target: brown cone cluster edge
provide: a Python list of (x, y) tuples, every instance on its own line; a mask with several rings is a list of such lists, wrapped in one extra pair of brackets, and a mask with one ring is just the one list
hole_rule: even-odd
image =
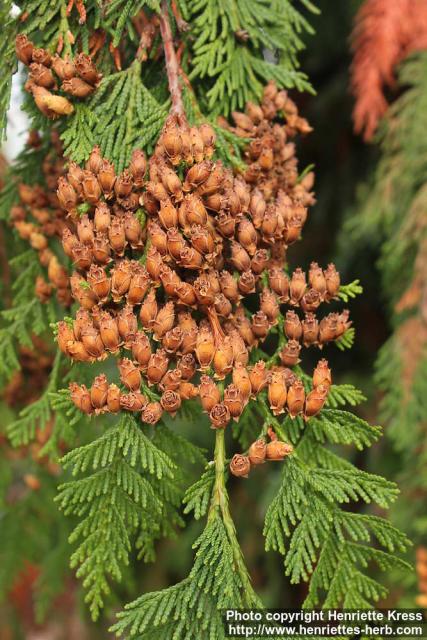
[[(57, 300), (62, 306), (69, 307), (72, 302), (69, 274), (66, 268), (61, 264), (55, 252), (55, 245), (62, 236), (65, 229), (73, 230), (74, 226), (73, 220), (69, 219), (59, 203), (56, 191), (58, 180), (65, 172), (65, 165), (62, 153), (62, 148), (58, 132), (54, 130), (50, 134), (51, 149), (44, 158), (42, 164), (43, 184), (34, 184), (30, 185), (23, 182), (18, 183), (19, 203), (11, 208), (10, 215), (10, 223), (16, 230), (19, 236), (37, 251), (41, 266), (46, 270), (47, 279), (41, 275), (37, 276), (35, 283), (35, 294), (41, 302), (47, 302), (52, 296), (55, 290)], [(31, 132), (28, 141), (28, 145), (36, 149), (40, 146), (41, 142), (37, 132)]]
[[(320, 304), (338, 296), (340, 278), (333, 264), (324, 270), (313, 262), (307, 276), (300, 268), (288, 275), (285, 270), (286, 248), (298, 239), (312, 201), (312, 174), (299, 181), (293, 136), (309, 127), (286, 94), (271, 83), (265, 88), (262, 105), (249, 104), (245, 113), (235, 113), (236, 130), (251, 139), (246, 151), (248, 168), (237, 175), (214, 158), (215, 134), (210, 124), (190, 128), (180, 116), (170, 115), (149, 162), (142, 151), (135, 151), (129, 167), (117, 176), (112, 164), (95, 147), (84, 170), (71, 162), (67, 175), (59, 179), (57, 196), (75, 229), (63, 229), (63, 248), (76, 267), (70, 279), (72, 297), (81, 305), (72, 323), (59, 322), (57, 339), (60, 349), (75, 361), (91, 362), (115, 356), (122, 387), (108, 381), (103, 373), (95, 378), (90, 389), (76, 383), (71, 384), (71, 397), (76, 406), (87, 414), (126, 411), (139, 413), (144, 423), (155, 424), (165, 412), (175, 416), (184, 401), (198, 398), (214, 429), (222, 429), (239, 417), (247, 404), (265, 389), (272, 414), (302, 415), (307, 419), (317, 414), (325, 403), (332, 377), (326, 361), (321, 359), (313, 375), (313, 389), (308, 393), (291, 368), (298, 363), (302, 345), (323, 345), (342, 336), (349, 325), (348, 313), (331, 313), (319, 319), (316, 312)], [(278, 443), (273, 432), (270, 444), (254, 443), (248, 456), (232, 461), (231, 472), (247, 476), (247, 466), (268, 459), (281, 459), (292, 450), (286, 443)], [(263, 359), (249, 366), (251, 350), (263, 342), (273, 326), (279, 325), (281, 365), (268, 365)], [(251, 315), (244, 307), (248, 294), (258, 299), (258, 310)]]
[[(148, 163), (143, 151), (134, 150), (129, 167), (117, 176), (113, 165), (94, 147), (84, 170), (71, 162), (67, 175), (59, 178), (56, 197), (75, 227), (63, 229), (62, 246), (76, 268), (70, 278), (71, 294), (81, 307), (72, 322), (59, 322), (57, 338), (60, 350), (77, 362), (103, 361), (110, 353), (116, 357), (121, 387), (109, 381), (104, 373), (97, 376), (89, 389), (75, 382), (70, 385), (72, 402), (86, 414), (127, 411), (140, 414), (142, 422), (155, 425), (165, 412), (175, 417), (183, 402), (198, 398), (214, 429), (224, 429), (232, 419), (238, 420), (247, 404), (263, 392), (274, 416), (287, 412), (292, 419), (301, 414), (306, 420), (318, 413), (326, 401), (332, 377), (326, 360), (321, 360), (315, 370), (310, 393), (291, 369), (299, 362), (301, 344), (322, 346), (341, 337), (349, 325), (348, 312), (329, 314), (319, 321), (315, 313), (322, 302), (330, 302), (339, 292), (340, 278), (333, 264), (324, 270), (312, 262), (308, 276), (300, 269), (285, 273), (286, 249), (298, 239), (307, 217), (307, 207), (315, 201), (311, 191), (314, 175), (308, 174), (299, 181), (293, 136), (312, 130), (285, 91), (279, 91), (272, 81), (265, 88), (261, 105), (248, 103), (245, 113), (233, 112), (234, 128), (220, 118), (220, 124), (249, 141), (245, 154), (248, 167), (239, 174), (215, 160), (215, 133), (211, 125), (188, 126), (181, 96), (180, 69), (174, 49), (167, 2), (163, 2), (160, 23), (172, 108), (156, 147)], [(247, 455), (236, 455), (229, 466), (232, 474), (246, 477), (251, 467), (266, 460), (281, 460), (293, 450), (269, 428), (267, 445), (263, 438), (252, 444)], [(281, 366), (275, 365), (275, 357), (249, 364), (251, 351), (264, 341), (274, 325), (278, 325)], [(251, 314), (244, 304), (248, 296), (257, 299), (257, 311)], [(284, 318), (281, 304), (289, 307)]]

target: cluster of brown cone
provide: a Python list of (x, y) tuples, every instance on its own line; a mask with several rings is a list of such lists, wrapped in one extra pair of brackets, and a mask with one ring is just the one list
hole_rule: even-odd
[[(55, 238), (61, 238), (64, 230), (70, 225), (65, 213), (60, 206), (56, 192), (57, 181), (64, 172), (64, 164), (61, 145), (57, 131), (51, 131), (51, 140), (52, 148), (42, 162), (43, 184), (34, 184), (30, 185), (22, 182), (18, 185), (19, 203), (12, 207), (10, 213), (10, 222), (20, 237), (29, 243), (31, 247), (37, 251), (40, 263), (45, 272), (45, 276), (37, 276), (35, 284), (35, 294), (43, 302), (47, 302), (55, 291), (58, 302), (62, 305), (67, 307), (72, 303), (69, 277), (69, 273), (52, 249)], [(30, 136), (29, 143), (32, 147), (37, 147), (41, 144), (37, 133), (33, 132)]]
[[(248, 180), (246, 173), (235, 174), (220, 161), (212, 160), (215, 148), (215, 132), (208, 123), (194, 128), (176, 117), (170, 117), (148, 163), (142, 151), (134, 151), (129, 168), (117, 175), (112, 164), (95, 147), (84, 169), (71, 162), (66, 176), (59, 178), (57, 195), (72, 227), (64, 230), (62, 241), (65, 253), (73, 260), (75, 271), (70, 278), (72, 294), (81, 307), (72, 322), (58, 323), (58, 343), (61, 350), (75, 361), (90, 362), (115, 355), (122, 389), (101, 374), (89, 389), (76, 383), (71, 386), (71, 397), (78, 408), (87, 413), (127, 410), (140, 412), (143, 422), (155, 424), (164, 411), (174, 415), (184, 401), (198, 396), (214, 428), (225, 428), (232, 418), (237, 420), (248, 402), (265, 388), (273, 411), (309, 417), (322, 407), (326, 397), (320, 383), (301, 401), (300, 385), (289, 368), (298, 363), (301, 344), (322, 344), (341, 335), (348, 325), (347, 313), (334, 315), (335, 337), (313, 316), (313, 309), (337, 296), (341, 280), (332, 264), (324, 271), (313, 262), (307, 279), (300, 269), (289, 278), (285, 272), (286, 248), (297, 240), (307, 214), (306, 205), (314, 200), (310, 191), (312, 179), (298, 182), (294, 177), (296, 162), (293, 145), (282, 152), (291, 137), (306, 125), (295, 117), (293, 103), (269, 83), (260, 109), (248, 106), (252, 126), (245, 133), (271, 151), (273, 165), (259, 160), (259, 181)], [(293, 315), (284, 320), (284, 332), (288, 339), (280, 355), (283, 366), (268, 368), (263, 360), (249, 366), (250, 351), (263, 341), (282, 317), (281, 306), (291, 305)], [(259, 310), (251, 316), (243, 304), (250, 293), (259, 296)], [(301, 322), (295, 312), (301, 308), (307, 315)], [(224, 389), (215, 380), (227, 381)], [(284, 114), (285, 124), (278, 121)], [(282, 396), (277, 400), (279, 386)]]
[(65, 97), (56, 93), (59, 89), (64, 93), (76, 98), (84, 98), (90, 95), (96, 89), (102, 77), (97, 70), (90, 56), (80, 52), (73, 60), (68, 56), (62, 58), (58, 55), (53, 56), (45, 49), (36, 47), (25, 34), (20, 34), (16, 37), (15, 48), (17, 58), (25, 65), (29, 67), (29, 77), (25, 85), (25, 89), (32, 94), (36, 105), (41, 112), (46, 116), (53, 119), (63, 115), (70, 115), (74, 110), (72, 103)]
[(293, 452), (293, 448), (291, 444), (279, 440), (273, 429), (269, 426), (268, 435), (271, 441), (267, 443), (264, 437), (262, 437), (253, 442), (249, 448), (247, 454), (235, 454), (232, 459), (229, 466), (231, 474), (237, 477), (242, 477), (247, 478), (252, 467), (260, 465), (267, 461), (281, 461)]

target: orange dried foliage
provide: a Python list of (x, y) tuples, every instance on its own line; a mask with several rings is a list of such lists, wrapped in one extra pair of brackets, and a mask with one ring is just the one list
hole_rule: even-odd
[(362, 133), (366, 141), (372, 139), (381, 118), (387, 110), (388, 105), (384, 92), (386, 87), (391, 88), (395, 85), (395, 69), (412, 51), (427, 49), (427, 3), (423, 0), (366, 0), (357, 13), (352, 38), (352, 46), (354, 57), (351, 69), (351, 88), (356, 100), (353, 112), (354, 126), (356, 133)]

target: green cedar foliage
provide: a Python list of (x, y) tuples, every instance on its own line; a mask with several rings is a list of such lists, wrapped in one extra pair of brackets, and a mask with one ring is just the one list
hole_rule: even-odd
[[(63, 469), (55, 505), (48, 489), (37, 494), (64, 540), (68, 534), (72, 549), (71, 565), (83, 586), (92, 617), (97, 620), (116, 583), (126, 580), (134, 549), (145, 563), (155, 560), (156, 541), (174, 536), (188, 515), (205, 520), (205, 528), (194, 544), (194, 563), (187, 577), (166, 589), (143, 595), (122, 610), (112, 631), (127, 638), (188, 640), (194, 638), (223, 639), (222, 608), (264, 606), (252, 587), (230, 511), (227, 487), (229, 455), (222, 430), (216, 431), (213, 461), (179, 431), (185, 420), (207, 429), (195, 402), (189, 403), (186, 417), (151, 428), (130, 416), (87, 419), (79, 414), (62, 388), (71, 379), (87, 382), (86, 366), (73, 364), (73, 370), (57, 356), (44, 394), (12, 421), (7, 430), (14, 446), (26, 444), (54, 417), (54, 426), (41, 452), (58, 461), (64, 441), (69, 451), (60, 459)], [(384, 520), (360, 508), (360, 504), (372, 504), (385, 509), (396, 497), (396, 487), (382, 478), (359, 470), (348, 459), (344, 447), (364, 448), (376, 442), (381, 432), (342, 407), (356, 405), (364, 398), (350, 385), (333, 386), (326, 408), (312, 421), (273, 418), (264, 393), (246, 409), (240, 421), (229, 430), (243, 448), (273, 425), (280, 438), (293, 443), (296, 451), (282, 463), (281, 483), (265, 515), (265, 549), (284, 556), (284, 570), (293, 583), (309, 582), (308, 606), (372, 606), (386, 591), (367, 572), (374, 561), (382, 570), (402, 563), (394, 554), (408, 546), (405, 537)], [(135, 148), (152, 151), (170, 106), (158, 35), (146, 61), (136, 59), (139, 44), (134, 19), (142, 8), (150, 17), (161, 9), (157, 1), (86, 0), (87, 21), (82, 24), (75, 6), (67, 16), (66, 5), (53, 0), (23, 0), (18, 6), (28, 17), (8, 23), (1, 82), (10, 82), (14, 31), (25, 33), (38, 45), (55, 52), (61, 41), (67, 54), (90, 50), (90, 35), (101, 28), (107, 38), (95, 62), (104, 76), (98, 89), (87, 100), (73, 100), (74, 113), (52, 124), (43, 118), (28, 95), (24, 107), (43, 137), (41, 150), (26, 149), (10, 170), (1, 201), (1, 218), (7, 222), (11, 205), (18, 203), (18, 181), (39, 182), (41, 161), (53, 127), (60, 135), (66, 157), (83, 165), (95, 142), (120, 172)], [(190, 122), (213, 121), (259, 96), (263, 85), (271, 78), (281, 87), (311, 90), (307, 78), (298, 68), (297, 55), (310, 28), (306, 15), (317, 10), (308, 0), (277, 2), (189, 2), (182, 0), (177, 5), (190, 30), (180, 34), (174, 21), (174, 34), (184, 42), (181, 64), (194, 89), (184, 88), (184, 100)], [(17, 239), (9, 249), (17, 275), (12, 306), (2, 314), (0, 360), (5, 380), (19, 365), (17, 345), (30, 343), (31, 333), (49, 334), (50, 325), (63, 318), (64, 312), (54, 304), (43, 305), (34, 298), (33, 283), (41, 268), (36, 253)], [(219, 158), (239, 166), (243, 140), (217, 126)], [(3, 528), (4, 548), (19, 557), (23, 536), (15, 535), (28, 513), (18, 509), (11, 512), (10, 529)], [(340, 297), (345, 301), (361, 292), (358, 281), (342, 287)], [(51, 593), (58, 581), (47, 566), (40, 581)], [(259, 349), (253, 352), (254, 361), (263, 358), (273, 364), (278, 358)], [(119, 46), (122, 68), (116, 68), (108, 49)], [(197, 466), (206, 470), (190, 487), (189, 472)], [(350, 347), (355, 333), (351, 328), (337, 346)], [(0, 125), (8, 102), (7, 89), (0, 99)], [(283, 326), (278, 323), (279, 348), (283, 340)], [(12, 579), (13, 564), (8, 563), (7, 581)], [(46, 610), (47, 595), (40, 600), (40, 610)], [(66, 36), (70, 29), (76, 39), (72, 45)], [(310, 379), (298, 370), (309, 389)]]
[(382, 418), (388, 427), (387, 432), (398, 454), (397, 463), (401, 471), (401, 482), (404, 492), (400, 510), (394, 516), (410, 535), (423, 542), (427, 528), (425, 513), (426, 473), (425, 421), (427, 378), (427, 338), (425, 330), (425, 279), (426, 275), (425, 230), (425, 213), (427, 201), (427, 141), (423, 132), (427, 102), (427, 54), (422, 52), (408, 59), (399, 70), (399, 83), (402, 93), (388, 110), (379, 135), (381, 154), (371, 182), (363, 187), (359, 212), (348, 221), (347, 231), (360, 243), (375, 245), (380, 255), (378, 266), (390, 312), (392, 334), (381, 350), (376, 365), (378, 386), (383, 393), (381, 405)]

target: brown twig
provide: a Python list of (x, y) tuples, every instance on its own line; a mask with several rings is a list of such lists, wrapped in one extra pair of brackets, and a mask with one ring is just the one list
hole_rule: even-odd
[(215, 346), (218, 347), (222, 344), (225, 336), (222, 328), (216, 311), (214, 307), (208, 306), (206, 310), (212, 331), (214, 336)]
[(168, 82), (172, 103), (171, 113), (181, 118), (185, 118), (185, 113), (182, 98), (182, 92), (179, 77), (179, 66), (174, 47), (171, 27), (169, 19), (168, 0), (163, 0), (161, 7), (160, 24), (160, 28), (164, 49)]

